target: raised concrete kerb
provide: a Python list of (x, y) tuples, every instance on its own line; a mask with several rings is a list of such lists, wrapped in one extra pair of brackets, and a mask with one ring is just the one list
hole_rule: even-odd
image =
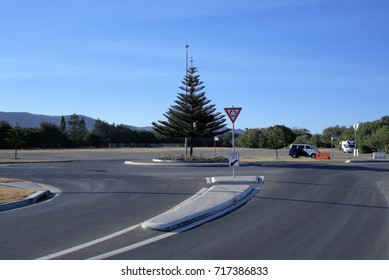
[(224, 176), (220, 177), (214, 177), (206, 178), (207, 182), (207, 183), (211, 184), (264, 184), (265, 177), (263, 176), (238, 176), (234, 177), (230, 176)]
[(1, 185), (8, 187), (31, 189), (36, 191), (30, 195), (22, 200), (6, 203), (0, 204), (0, 212), (7, 211), (31, 205), (36, 203), (42, 199), (48, 197), (52, 194), (54, 195), (58, 195), (62, 192), (55, 187), (43, 184), (39, 184), (28, 181), (21, 182), (14, 182), (10, 183), (2, 184)]
[(355, 159), (351, 159), (344, 162), (347, 163), (388, 163), (389, 161), (389, 160), (379, 159), (365, 160)]
[(185, 167), (228, 167), (228, 163), (220, 162), (185, 162), (163, 161), (159, 160), (159, 161), (146, 162), (142, 161), (126, 161), (123, 163), (127, 165), (142, 166), (164, 166)]
[(240, 201), (249, 201), (245, 199), (255, 196), (254, 195), (259, 191), (248, 185), (217, 185), (212, 187), (199, 196), (195, 197), (180, 205), (142, 224), (142, 228), (164, 231), (170, 231), (179, 228), (206, 218), (212, 216), (213, 219), (226, 213), (224, 210), (232, 211), (233, 210), (232, 206), (240, 207)]

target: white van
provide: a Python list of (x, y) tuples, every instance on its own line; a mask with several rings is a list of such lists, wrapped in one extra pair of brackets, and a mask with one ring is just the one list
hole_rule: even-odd
[(353, 153), (355, 148), (355, 141), (348, 140), (340, 142), (340, 146), (342, 151), (345, 153)]
[(297, 158), (301, 156), (316, 158), (316, 156), (319, 152), (319, 150), (317, 148), (310, 144), (292, 144), (291, 146), (290, 144), (289, 155), (293, 158)]

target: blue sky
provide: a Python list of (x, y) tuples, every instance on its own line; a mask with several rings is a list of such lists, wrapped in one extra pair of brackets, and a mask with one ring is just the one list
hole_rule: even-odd
[(266, 127), (277, 124), (308, 129), (314, 133), (321, 133), (324, 128), (338, 124), (349, 126), (361, 121), (372, 121), (388, 115), (389, 93), (389, 1), (383, 0), (193, 0), (136, 1), (132, 0), (0, 0), (0, 111), (15, 112), (27, 112), (52, 115), (83, 114), (112, 123), (123, 123), (138, 126), (148, 126), (151, 122), (159, 120), (176, 99), (185, 71), (185, 44), (189, 45), (189, 56), (193, 58), (206, 88), (207, 96), (220, 111), (232, 105), (244, 108), (235, 125), (240, 128)]

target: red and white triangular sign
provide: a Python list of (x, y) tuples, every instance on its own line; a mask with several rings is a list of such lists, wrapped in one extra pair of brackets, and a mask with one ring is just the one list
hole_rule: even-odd
[(224, 108), (225, 111), (229, 117), (233, 124), (234, 124), (240, 113), (242, 109), (243, 108), (238, 108), (235, 107), (231, 108)]

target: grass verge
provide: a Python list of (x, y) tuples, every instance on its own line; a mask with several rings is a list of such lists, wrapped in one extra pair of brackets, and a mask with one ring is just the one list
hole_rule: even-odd
[[(30, 195), (35, 192), (35, 190), (19, 188), (15, 187), (1, 187), (0, 185), (0, 204), (12, 202), (20, 200)], [(0, 177), (0, 183), (7, 183), (22, 182), (22, 180), (11, 178), (6, 178)]]
[(12, 202), (20, 200), (30, 195), (36, 191), (34, 190), (26, 189), (10, 187), (0, 187), (0, 204)]
[(22, 180), (18, 179), (10, 178), (6, 178), (0, 177), (0, 183), (7, 183), (18, 182), (22, 182)]

